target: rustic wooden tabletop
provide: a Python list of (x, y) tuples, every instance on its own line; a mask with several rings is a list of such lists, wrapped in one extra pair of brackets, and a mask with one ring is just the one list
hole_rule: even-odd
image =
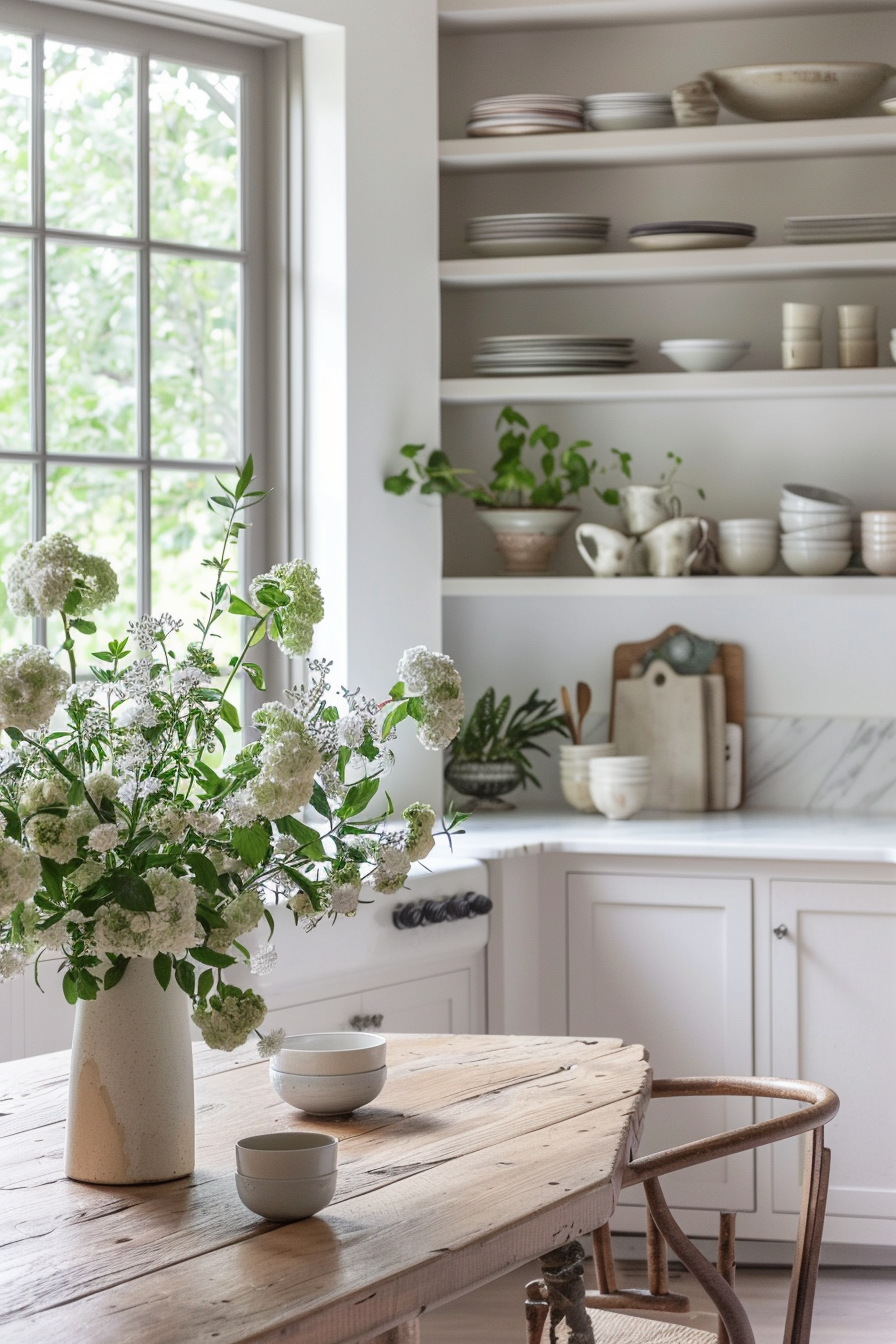
[[(0, 1066), (0, 1240), (0, 1342), (82, 1341), (86, 1344), (240, 1344), (244, 1342), (334, 1344), (385, 1331), (607, 1221), (615, 1206), (622, 1168), (637, 1149), (651, 1078), (644, 1049), (612, 1039), (479, 1036), (391, 1036), (387, 1086), (376, 1102), (346, 1119), (309, 1120), (280, 1101), (252, 1047), (227, 1055), (196, 1047), (197, 1165), (192, 1177), (156, 1186), (97, 1187), (71, 1182), (62, 1173), (68, 1053), (49, 1055)], [(234, 1141), (250, 1134), (305, 1127), (339, 1135), (339, 1186), (333, 1203), (314, 1219), (280, 1226), (259, 1219), (240, 1204), (234, 1185)]]

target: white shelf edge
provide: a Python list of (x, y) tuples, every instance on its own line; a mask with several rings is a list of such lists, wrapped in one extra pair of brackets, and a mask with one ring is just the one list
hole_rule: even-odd
[(881, 242), (710, 249), (651, 252), (628, 251), (569, 256), (445, 260), (439, 266), (442, 289), (484, 289), (744, 281), (779, 279), (816, 279), (838, 276), (851, 277), (896, 274), (896, 241)]
[(861, 12), (890, 9), (889, 0), (532, 0), (488, 0), (441, 0), (439, 7), (439, 28), (445, 34), (636, 24), (680, 22)]
[(896, 368), (869, 369), (773, 370), (732, 371), (721, 373), (662, 373), (446, 379), (441, 382), (442, 405), (493, 405), (522, 400), (546, 404), (557, 403), (750, 400), (887, 397), (896, 395)]
[(591, 577), (523, 576), (456, 578), (442, 578), (442, 594), (444, 598), (636, 598), (696, 598), (781, 596), (801, 600), (807, 597), (854, 596), (896, 596), (896, 578), (858, 575), (813, 578), (787, 575), (755, 577), (728, 576), (664, 578), (647, 577), (600, 579)]
[(510, 170), (515, 171), (660, 164), (804, 158), (896, 153), (896, 119), (886, 116), (771, 123), (753, 122), (701, 127), (605, 132), (583, 132), (536, 136), (468, 138), (441, 141), (439, 152), (441, 169), (448, 173)]

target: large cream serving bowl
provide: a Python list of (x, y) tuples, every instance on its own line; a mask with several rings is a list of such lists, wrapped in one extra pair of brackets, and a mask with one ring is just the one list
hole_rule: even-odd
[(729, 110), (745, 118), (763, 121), (778, 121), (842, 117), (851, 115), (877, 94), (894, 71), (892, 66), (883, 63), (822, 61), (727, 67), (706, 72), (703, 76), (720, 102)]

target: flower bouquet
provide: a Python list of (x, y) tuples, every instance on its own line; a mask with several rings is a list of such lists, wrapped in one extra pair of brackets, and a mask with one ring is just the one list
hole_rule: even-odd
[[(230, 559), (244, 526), (245, 511), (260, 502), (250, 459), (233, 486), (224, 484), (209, 506), (222, 518), (220, 550), (203, 562), (209, 578), (207, 609), (192, 638), (181, 635), (182, 623), (168, 614), (131, 621), (127, 637), (90, 652), (89, 678), (79, 679), (74, 641), (96, 633), (90, 615), (117, 597), (117, 576), (103, 558), (82, 553), (68, 537), (54, 534), (23, 548), (6, 574), (9, 605), (19, 615), (61, 618), (67, 672), (43, 646), (25, 646), (0, 657), (0, 725), (12, 743), (0, 760), (0, 979), (17, 973), (48, 949), (63, 961), (62, 990), (72, 1004), (110, 1002), (150, 967), (154, 994), (187, 995), (194, 1022), (211, 1048), (233, 1050), (257, 1031), (262, 1055), (277, 1053), (283, 1032), (259, 1033), (267, 1011), (259, 993), (227, 982), (227, 970), (240, 962), (270, 970), (276, 953), (254, 931), (273, 932), (270, 902), (282, 902), (310, 929), (323, 918), (353, 915), (365, 890), (394, 893), (433, 846), (434, 811), (422, 802), (405, 809), (402, 826), (389, 825), (391, 803), (374, 819), (365, 818), (390, 766), (397, 725), (410, 717), (424, 747), (438, 749), (452, 741), (464, 717), (460, 679), (449, 657), (418, 647), (402, 655), (395, 684), (383, 702), (343, 689), (340, 706), (330, 695), (328, 662), (310, 661), (308, 683), (263, 706), (252, 717), (259, 737), (228, 755), (228, 743), (242, 728), (232, 693), (241, 674), (264, 692), (263, 672), (250, 653), (267, 636), (291, 657), (305, 657), (324, 609), (315, 570), (303, 560), (280, 565), (252, 580), (245, 598), (231, 590)], [(241, 652), (219, 667), (217, 624), (229, 614), (245, 622)]]

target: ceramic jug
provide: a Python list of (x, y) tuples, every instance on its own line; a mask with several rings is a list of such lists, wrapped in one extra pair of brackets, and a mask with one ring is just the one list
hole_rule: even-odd
[(672, 493), (670, 486), (647, 486), (631, 485), (620, 490), (620, 510), (626, 531), (634, 536), (642, 536), (665, 521), (676, 517), (680, 511), (680, 502)]
[[(636, 543), (636, 538), (601, 525), (586, 523), (578, 527), (575, 534), (576, 544), (580, 554), (596, 577), (609, 577), (621, 575), (627, 572), (633, 548)], [(588, 541), (594, 544), (594, 555), (589, 548)]]
[(709, 526), (706, 520), (698, 517), (680, 517), (667, 520), (651, 530), (643, 539), (647, 553), (649, 572), (656, 577), (670, 577), (690, 573), (691, 568), (707, 541), (709, 533)]

